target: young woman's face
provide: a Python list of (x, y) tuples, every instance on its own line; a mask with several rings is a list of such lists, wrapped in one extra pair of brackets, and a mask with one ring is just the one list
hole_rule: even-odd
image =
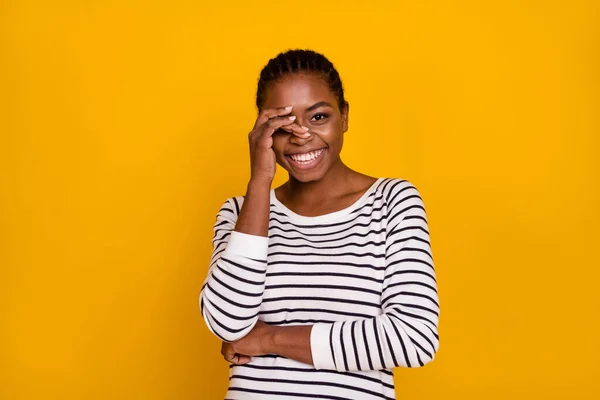
[(323, 79), (315, 75), (305, 74), (295, 74), (285, 77), (271, 84), (266, 90), (263, 108), (293, 107), (291, 115), (296, 116), (295, 123), (309, 128), (310, 137), (301, 138), (291, 133), (280, 130), (273, 135), (273, 149), (276, 155), (277, 163), (287, 170), (292, 177), (302, 182), (308, 182), (320, 180), (334, 164), (340, 161), (340, 153), (343, 142), (343, 135), (348, 129), (348, 109), (340, 110), (337, 99)]

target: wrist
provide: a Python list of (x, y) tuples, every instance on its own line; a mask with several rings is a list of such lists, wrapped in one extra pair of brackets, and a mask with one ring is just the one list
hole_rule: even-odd
[(280, 332), (280, 327), (276, 326), (269, 326), (269, 330), (265, 336), (264, 344), (264, 354), (278, 354), (277, 351)]
[(251, 178), (248, 184), (247, 189), (250, 194), (250, 192), (259, 191), (270, 191), (271, 187), (272, 180), (265, 178)]

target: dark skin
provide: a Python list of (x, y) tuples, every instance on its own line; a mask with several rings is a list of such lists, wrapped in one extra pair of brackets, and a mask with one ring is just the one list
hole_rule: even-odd
[[(267, 86), (265, 100), (253, 129), (249, 135), (251, 162), (251, 177), (245, 199), (235, 228), (239, 232), (262, 236), (268, 235), (270, 185), (275, 174), (276, 162), (289, 172), (289, 181), (274, 190), (278, 200), (295, 213), (305, 216), (317, 216), (341, 210), (356, 202), (377, 179), (357, 172), (344, 164), (340, 157), (343, 144), (343, 137), (348, 128), (349, 107), (347, 103), (340, 109), (338, 100), (325, 81), (316, 74), (291, 74)], [(251, 357), (267, 354), (275, 354), (313, 365), (310, 341), (312, 325), (292, 326), (272, 326), (259, 320), (251, 331), (244, 338), (232, 343), (223, 342), (222, 353), (226, 360), (235, 364), (244, 364), (251, 361)], [(290, 155), (305, 154), (318, 151), (319, 157), (314, 161), (296, 161)]]

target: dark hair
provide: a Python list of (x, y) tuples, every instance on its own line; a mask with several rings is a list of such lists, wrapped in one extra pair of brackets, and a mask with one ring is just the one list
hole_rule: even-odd
[(323, 55), (311, 50), (290, 50), (281, 53), (269, 61), (266, 66), (262, 69), (258, 83), (256, 98), (256, 106), (260, 111), (265, 99), (265, 91), (268, 85), (276, 81), (285, 76), (297, 73), (307, 73), (314, 74), (324, 79), (332, 93), (336, 96), (340, 110), (343, 110), (346, 104), (343, 87), (339, 74), (331, 62)]

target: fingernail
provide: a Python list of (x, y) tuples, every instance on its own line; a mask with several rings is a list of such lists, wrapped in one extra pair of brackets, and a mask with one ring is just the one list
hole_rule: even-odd
[(306, 131), (310, 130), (309, 129), (308, 127), (302, 126), (301, 127), (302, 129)]
[(305, 134), (301, 136), (305, 137), (309, 137), (310, 135), (310, 133), (305, 133)]
[(296, 118), (296, 116), (291, 116), (290, 115), (289, 120), (295, 120)]
[(283, 109), (287, 110), (290, 110), (294, 107), (290, 106), (288, 106)]

